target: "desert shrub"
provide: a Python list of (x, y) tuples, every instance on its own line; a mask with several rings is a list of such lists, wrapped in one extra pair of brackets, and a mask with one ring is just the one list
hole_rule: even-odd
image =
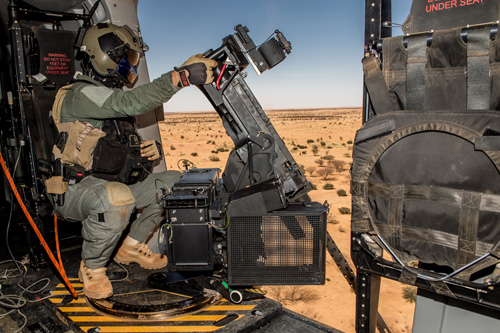
[(336, 169), (336, 171), (340, 173), (340, 172), (344, 170), (346, 163), (345, 161), (339, 160), (333, 160), (328, 162), (329, 166), (331, 166)]
[(317, 145), (313, 145), (312, 147), (312, 151), (315, 156), (318, 154), (319, 148)]
[(301, 153), (299, 154), (303, 155), (307, 154), (307, 151), (301, 151)]
[(345, 190), (341, 189), (337, 191), (338, 196), (343, 197), (347, 196), (347, 194)]
[(208, 144), (212, 143), (212, 141), (210, 140), (208, 140), (207, 143)]
[(342, 143), (342, 146), (345, 147), (347, 145), (344, 143)]
[(346, 231), (346, 229), (341, 226), (340, 227), (339, 225), (338, 230), (340, 233), (345, 233)]
[(297, 151), (299, 149), (296, 147), (294, 147), (290, 150), (293, 152)]
[(296, 146), (300, 149), (307, 149), (307, 146), (302, 145), (298, 145)]
[(172, 145), (170, 146), (170, 150), (176, 150), (176, 147)]
[(316, 167), (312, 166), (306, 168), (306, 172), (311, 176), (313, 176), (314, 172), (316, 171)]
[(330, 155), (325, 155), (327, 156), (322, 156), (321, 159), (328, 161), (334, 160), (334, 156)]
[(329, 215), (327, 218), (327, 223), (330, 223), (335, 225), (340, 223), (333, 215)]
[(313, 184), (311, 184), (312, 186), (312, 190), (317, 190), (317, 185)]
[(329, 179), (330, 176), (333, 175), (333, 174), (335, 170), (333, 167), (327, 166), (329, 167), (326, 167), (319, 169), (316, 173), (325, 180)]
[(305, 166), (302, 164), (300, 164), (299, 167), (303, 174), (305, 174)]
[(323, 141), (321, 141), (320, 144), (322, 147), (326, 146), (326, 143)]
[(324, 165), (324, 161), (322, 159), (318, 159), (314, 161), (316, 162), (314, 163), (318, 164), (319, 167), (322, 167)]
[(345, 215), (351, 214), (351, 209), (346, 207), (342, 207), (338, 208), (338, 209), (340, 213), (340, 214)]
[(348, 140), (347, 143), (348, 144), (353, 144), (353, 141), (352, 140)]
[(192, 154), (191, 152), (191, 156), (196, 156), (199, 154), (197, 152), (193, 152)]
[(408, 302), (413, 303), (416, 301), (417, 292), (417, 288), (415, 287), (409, 286), (405, 286), (407, 287), (403, 287), (403, 293), (402, 297)]
[(179, 137), (182, 139), (184, 139), (184, 136)]
[(345, 153), (344, 156), (344, 157), (349, 158), (351, 157), (349, 153)]
[(216, 154), (218, 154), (220, 152), (216, 150), (212, 150), (211, 153)]
[(214, 162), (216, 161), (220, 161), (220, 158), (219, 157), (214, 155), (210, 155), (209, 158), (209, 160)]
[(323, 188), (325, 190), (332, 190), (334, 189), (334, 185), (330, 183), (328, 183), (324, 185)]
[(312, 139), (308, 139), (307, 142), (309, 144), (314, 143), (314, 140)]
[(269, 297), (275, 299), (275, 300), (283, 303), (301, 301), (306, 302), (310, 302), (318, 299), (319, 295), (308, 288), (304, 286), (270, 286), (269, 289)]

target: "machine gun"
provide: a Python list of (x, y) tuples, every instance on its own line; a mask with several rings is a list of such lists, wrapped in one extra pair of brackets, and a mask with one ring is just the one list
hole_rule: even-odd
[(199, 87), (212, 104), (222, 120), (227, 133), (235, 143), (222, 174), (219, 169), (189, 169), (171, 189), (166, 189), (162, 198), (167, 217), (167, 221), (160, 233), (162, 251), (169, 256), (168, 271), (209, 271), (230, 285), (281, 284), (324, 284), (325, 277), (326, 220), (328, 205), (312, 202), (307, 194), (312, 187), (245, 82), (243, 71), (250, 63), (259, 74), (281, 62), (291, 50), (291, 43), (277, 29), (274, 36), (257, 48), (248, 34), (248, 28), (237, 25), (235, 34), (224, 37), (221, 48), (205, 52), (205, 56), (216, 60), (218, 65), (214, 72), (216, 79), (214, 83)]

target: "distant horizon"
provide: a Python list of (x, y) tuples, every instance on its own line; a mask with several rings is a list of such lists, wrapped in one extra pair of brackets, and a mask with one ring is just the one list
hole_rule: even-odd
[[(314, 107), (306, 108), (274, 108), (268, 109), (262, 108), (266, 112), (281, 112), (285, 111), (290, 112), (309, 110), (307, 111), (329, 110), (346, 110), (344, 109), (361, 110), (363, 106), (340, 106), (338, 107)], [(218, 111), (214, 110), (196, 111), (192, 111), (186, 110), (188, 111), (176, 111), (164, 112), (164, 114), (172, 114), (195, 113), (202, 114), (205, 113), (215, 113)]]

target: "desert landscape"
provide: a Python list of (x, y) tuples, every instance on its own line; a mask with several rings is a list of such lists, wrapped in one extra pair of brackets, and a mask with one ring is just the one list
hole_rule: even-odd
[[(266, 110), (267, 115), (308, 179), (315, 187), (309, 194), (314, 201), (329, 202), (328, 231), (352, 267), (350, 256), (350, 211), (351, 205), (349, 172), (354, 138), (356, 131), (361, 125), (361, 109), (357, 108), (335, 109)], [(189, 160), (197, 167), (217, 167), (223, 170), (229, 153), (233, 147), (233, 143), (227, 134), (217, 113), (212, 112), (166, 113), (164, 121), (159, 124), (167, 167), (172, 170), (180, 170), (183, 160)], [(269, 292), (268, 296), (279, 301), (287, 308), (342, 331), (347, 332), (355, 332), (355, 296), (331, 257), (327, 254), (326, 283), (321, 286), (270, 286), (262, 288)], [(414, 304), (412, 300), (416, 289), (387, 279), (382, 279), (379, 310), (392, 332), (411, 332), (413, 318)]]

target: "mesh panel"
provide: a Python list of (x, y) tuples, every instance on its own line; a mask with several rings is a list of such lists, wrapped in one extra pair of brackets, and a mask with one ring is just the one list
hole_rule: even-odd
[(231, 284), (256, 284), (279, 285), (312, 284), (324, 284), (325, 248), (325, 219), (323, 214), (315, 215), (261, 216), (237, 217), (231, 217), (230, 222), (229, 253), (229, 279)]

